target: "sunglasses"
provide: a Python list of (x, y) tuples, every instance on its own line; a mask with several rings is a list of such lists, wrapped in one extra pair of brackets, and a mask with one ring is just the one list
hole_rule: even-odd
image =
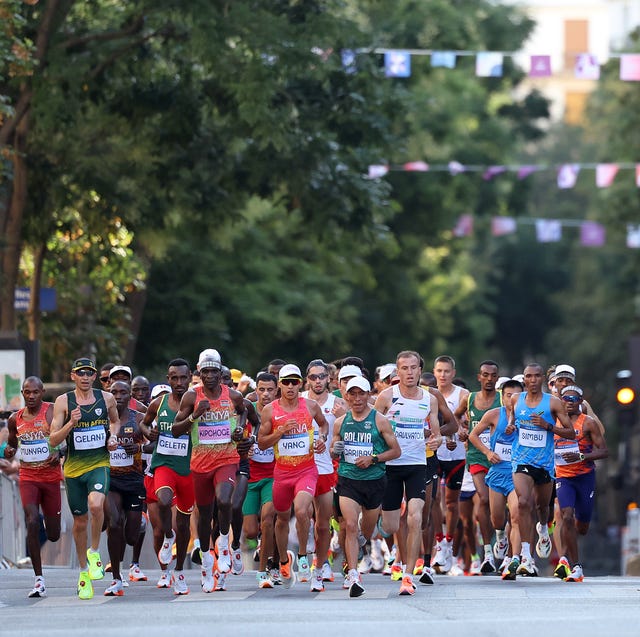
[(102, 376), (104, 377), (100, 377), (100, 382), (105, 383), (105, 382), (109, 382), (110, 379), (109, 376)]
[(82, 369), (74, 372), (76, 376), (83, 377), (91, 377), (95, 375), (96, 373), (95, 371), (86, 369)]
[(581, 397), (580, 396), (568, 395), (566, 395), (561, 397), (564, 402), (574, 403), (577, 403), (581, 401)]
[(300, 384), (301, 383), (300, 379), (290, 378), (280, 380), (281, 384), (287, 386), (291, 385), (296, 386)]
[(318, 374), (309, 374), (308, 377), (309, 380), (313, 381), (326, 379), (329, 375), (326, 373), (322, 373)]

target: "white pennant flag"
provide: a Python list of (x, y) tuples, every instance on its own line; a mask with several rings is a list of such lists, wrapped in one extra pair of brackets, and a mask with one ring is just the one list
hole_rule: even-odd
[(368, 174), (368, 178), (373, 179), (380, 178), (386, 175), (389, 171), (389, 167), (386, 165), (369, 165)]
[(564, 164), (559, 169), (557, 177), (557, 184), (560, 189), (569, 189), (574, 187), (577, 181), (577, 178), (580, 171), (580, 164)]
[(637, 249), (640, 248), (640, 225), (634, 224), (636, 225), (628, 224), (627, 227), (627, 237), (626, 244), (628, 248), (633, 248)]
[(557, 220), (537, 219), (535, 223), (537, 240), (541, 243), (554, 242), (560, 241), (562, 237), (562, 229), (561, 222)]

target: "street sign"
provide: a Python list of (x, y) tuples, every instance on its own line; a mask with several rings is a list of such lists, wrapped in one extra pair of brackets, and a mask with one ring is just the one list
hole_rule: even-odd
[[(40, 288), (40, 312), (48, 312), (55, 311), (57, 308), (56, 288)], [(17, 311), (27, 311), (28, 309), (31, 296), (31, 289), (26, 287), (20, 287), (15, 289), (14, 308)]]

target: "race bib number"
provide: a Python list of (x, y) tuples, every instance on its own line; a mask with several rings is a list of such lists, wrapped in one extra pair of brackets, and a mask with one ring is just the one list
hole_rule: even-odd
[(574, 463), (579, 462), (579, 459), (572, 463), (567, 461), (563, 458), (563, 454), (570, 453), (574, 453), (579, 454), (580, 452), (579, 447), (577, 442), (573, 442), (568, 444), (556, 447), (554, 454), (555, 458), (555, 465), (565, 465)]
[(424, 441), (425, 437), (424, 427), (424, 423), (408, 424), (409, 423), (396, 422), (395, 431), (396, 438), (400, 441)]
[(478, 436), (480, 441), (485, 447), (490, 448), (490, 432), (488, 431), (484, 431), (483, 433)]
[(495, 448), (495, 453), (499, 456), (502, 461), (506, 461), (511, 462), (512, 456), (512, 444), (497, 442)]
[(354, 442), (345, 442), (345, 445), (343, 454), (345, 462), (351, 464), (355, 464), (358, 458), (364, 456), (373, 456), (373, 444), (365, 442), (360, 443)]
[(268, 449), (262, 450), (259, 448), (257, 443), (253, 445), (252, 457), (252, 461), (260, 463), (270, 463), (275, 460), (275, 456), (274, 452), (273, 447), (269, 447)]
[(129, 455), (122, 447), (118, 447), (117, 449), (110, 451), (110, 465), (114, 467), (124, 467), (133, 466), (133, 462), (134, 460), (133, 455)]
[(41, 462), (47, 460), (50, 454), (48, 444), (46, 440), (41, 440), (21, 441), (20, 446), (20, 459), (25, 462)]
[(98, 426), (96, 427), (74, 430), (73, 434), (74, 446), (76, 450), (90, 450), (105, 447), (106, 443), (106, 432), (103, 426)]
[(156, 451), (163, 455), (186, 457), (188, 452), (189, 437), (187, 433), (185, 435), (175, 438), (171, 436), (160, 435), (157, 442)]
[(531, 429), (521, 428), (519, 430), (519, 442), (521, 446), (535, 448), (541, 448), (546, 447), (548, 432), (538, 428)]
[(231, 425), (230, 421), (212, 422), (200, 422), (198, 428), (199, 442), (202, 444), (225, 444), (231, 442)]
[(308, 433), (303, 433), (283, 436), (278, 442), (278, 451), (280, 456), (304, 456), (309, 454), (310, 450), (309, 437)]

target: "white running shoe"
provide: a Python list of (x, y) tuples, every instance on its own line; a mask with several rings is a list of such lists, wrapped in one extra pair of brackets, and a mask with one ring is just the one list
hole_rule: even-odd
[(380, 538), (376, 538), (371, 541), (370, 557), (372, 564), (372, 572), (379, 572), (383, 570), (384, 564), (384, 559), (381, 546), (382, 542)]
[(371, 572), (373, 565), (371, 557), (365, 553), (362, 558), (358, 564), (357, 570), (361, 574), (366, 574)]
[(204, 563), (201, 569), (201, 585), (203, 593), (209, 593), (213, 592), (215, 585), (214, 579), (213, 572), (212, 568), (205, 568)]
[(487, 574), (496, 572), (496, 568), (494, 558), (492, 552), (486, 552), (480, 568), (482, 574)]
[(220, 541), (220, 537), (216, 542), (217, 564), (217, 570), (221, 573), (228, 573), (231, 569), (231, 554), (229, 550), (229, 546), (221, 546)]
[(452, 542), (447, 542), (444, 538), (442, 541), (437, 543), (437, 547), (432, 566), (437, 573), (447, 573), (452, 567), (453, 563)]
[(582, 567), (577, 563), (571, 570), (569, 576), (565, 578), (564, 582), (582, 582), (584, 579), (583, 571)]
[(323, 581), (322, 572), (316, 569), (315, 569), (312, 575), (311, 582), (311, 592), (323, 592), (325, 589)]
[(232, 549), (231, 558), (231, 573), (234, 575), (241, 575), (244, 571), (244, 566), (241, 551), (239, 547), (238, 549)]
[(175, 542), (176, 537), (175, 532), (172, 532), (172, 537), (170, 538), (165, 537), (161, 548), (158, 552), (158, 559), (161, 564), (166, 565), (170, 564), (173, 558), (172, 551), (173, 546)]
[(174, 595), (185, 595), (189, 594), (189, 588), (186, 581), (185, 575), (181, 572), (176, 576), (174, 576)]
[(430, 567), (424, 566), (421, 574), (419, 578), (419, 582), (426, 585), (433, 585), (435, 582), (435, 571)]
[(129, 581), (135, 582), (142, 581), (147, 581), (147, 577), (141, 570), (138, 564), (132, 564), (129, 570)]
[(121, 580), (113, 580), (111, 584), (104, 592), (104, 596), (124, 596), (123, 583)]
[(173, 577), (171, 571), (163, 571), (157, 583), (157, 588), (170, 588), (173, 583)]
[(335, 578), (334, 577), (331, 566), (327, 560), (322, 565), (321, 571), (323, 582), (333, 582)]
[(516, 574), (519, 575), (532, 577), (537, 575), (535, 564), (532, 558), (523, 557), (518, 568), (517, 569)]
[(496, 542), (493, 547), (493, 553), (496, 560), (503, 560), (507, 554), (509, 543), (508, 539), (505, 534), (502, 539)]
[(43, 598), (47, 596), (46, 588), (45, 585), (44, 578), (40, 576), (35, 578), (35, 583), (34, 587), (28, 595), (28, 598)]
[(356, 572), (352, 572), (347, 576), (349, 580), (349, 597), (354, 598), (362, 596), (365, 592), (365, 588), (364, 588), (360, 574)]
[(470, 566), (469, 573), (470, 576), (479, 576), (482, 574), (481, 567), (481, 563), (479, 559), (473, 559)]
[(446, 572), (450, 576), (464, 576), (464, 569), (457, 563), (452, 565), (450, 569)]
[(538, 522), (536, 525), (536, 530), (538, 534), (539, 538), (536, 544), (536, 551), (537, 555), (541, 558), (548, 558), (551, 552), (552, 548), (551, 540), (548, 534), (544, 536), (541, 535), (542, 525)]
[(226, 584), (228, 573), (223, 573), (216, 570), (213, 575), (214, 579), (214, 591), (226, 591)]
[(271, 578), (267, 572), (257, 572), (257, 578), (258, 588), (262, 589), (265, 588), (273, 588), (274, 586), (273, 582), (272, 582)]

